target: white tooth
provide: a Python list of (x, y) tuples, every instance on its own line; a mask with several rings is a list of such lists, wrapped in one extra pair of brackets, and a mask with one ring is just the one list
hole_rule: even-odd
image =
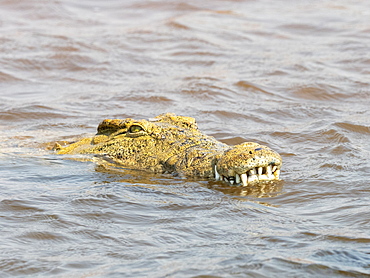
[(234, 180), (232, 179), (229, 180), (229, 181), (232, 186), (234, 184)]
[(256, 175), (256, 173), (255, 169), (252, 169), (249, 171), (251, 175)]
[(248, 184), (248, 178), (246, 173), (245, 173), (241, 175), (241, 179), (243, 184), (243, 186), (247, 186)]
[(217, 170), (217, 166), (216, 165), (214, 166), (215, 178), (216, 180), (220, 180), (220, 176)]
[(267, 175), (269, 179), (274, 179), (274, 175), (272, 173), (272, 167), (270, 164), (267, 168)]
[(229, 183), (229, 182), (228, 178), (224, 176), (223, 178), (224, 180), (225, 181)]
[(277, 168), (277, 166), (273, 166), (272, 171), (273, 172), (275, 172)]
[(238, 185), (241, 181), (240, 178), (240, 177), (237, 173), (235, 176), (235, 180)]
[(272, 175), (272, 166), (270, 165), (268, 166), (267, 167), (267, 174), (268, 176)]
[(263, 171), (263, 168), (262, 167), (258, 167), (258, 175), (262, 175)]

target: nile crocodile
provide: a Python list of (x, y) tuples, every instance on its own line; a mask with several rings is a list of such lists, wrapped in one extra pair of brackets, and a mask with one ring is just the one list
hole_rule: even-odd
[(231, 185), (240, 185), (244, 186), (261, 181), (278, 180), (282, 163), (282, 159), (279, 154), (267, 147), (256, 143), (248, 142), (233, 146), (219, 142), (213, 137), (205, 135), (198, 130), (195, 119), (190, 117), (176, 116), (175, 114), (167, 113), (148, 120), (120, 119), (107, 119), (100, 123), (97, 129), (97, 134), (91, 138), (85, 138), (64, 147), (57, 144), (55, 148), (58, 154), (97, 154), (127, 168), (150, 171), (156, 173), (171, 173), (186, 177), (194, 177), (215, 179), (224, 181)]

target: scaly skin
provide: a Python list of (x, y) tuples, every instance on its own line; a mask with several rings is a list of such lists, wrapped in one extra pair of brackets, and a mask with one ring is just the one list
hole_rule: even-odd
[(65, 147), (58, 145), (55, 148), (58, 154), (98, 154), (106, 157), (118, 164), (131, 169), (145, 170), (157, 173), (169, 172), (187, 177), (193, 177), (208, 178), (225, 181), (233, 185), (246, 185), (264, 180), (278, 180), (282, 163), (280, 155), (267, 147), (256, 143), (245, 143), (234, 146), (229, 146), (218, 141), (214, 138), (201, 133), (198, 129), (194, 118), (177, 116), (168, 112), (149, 120), (117, 119), (112, 120), (108, 119), (99, 124), (97, 134), (91, 138), (86, 138)]

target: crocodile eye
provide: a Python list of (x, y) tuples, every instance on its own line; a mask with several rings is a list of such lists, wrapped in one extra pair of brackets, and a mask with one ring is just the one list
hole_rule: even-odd
[(144, 130), (143, 129), (141, 126), (136, 125), (132, 125), (129, 129), (129, 132), (132, 133), (137, 133)]

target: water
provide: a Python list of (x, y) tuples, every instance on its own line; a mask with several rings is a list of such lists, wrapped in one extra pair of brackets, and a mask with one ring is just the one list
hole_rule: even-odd
[[(0, 1), (0, 169), (0, 277), (366, 277), (370, 274), (369, 171), (370, 139), (369, 85), (370, 5), (368, 1), (294, 1), (176, 1), (172, 0), (142, 1), (44, 1), (40, 0)], [(58, 140), (69, 140), (94, 133), (99, 122), (106, 118), (149, 118), (165, 112), (195, 117), (202, 131), (228, 144), (252, 141), (268, 145), (283, 156), (282, 181), (265, 187), (231, 188), (214, 181), (182, 179), (133, 171), (115, 171), (106, 169), (95, 163), (72, 160), (47, 150), (48, 143)]]

